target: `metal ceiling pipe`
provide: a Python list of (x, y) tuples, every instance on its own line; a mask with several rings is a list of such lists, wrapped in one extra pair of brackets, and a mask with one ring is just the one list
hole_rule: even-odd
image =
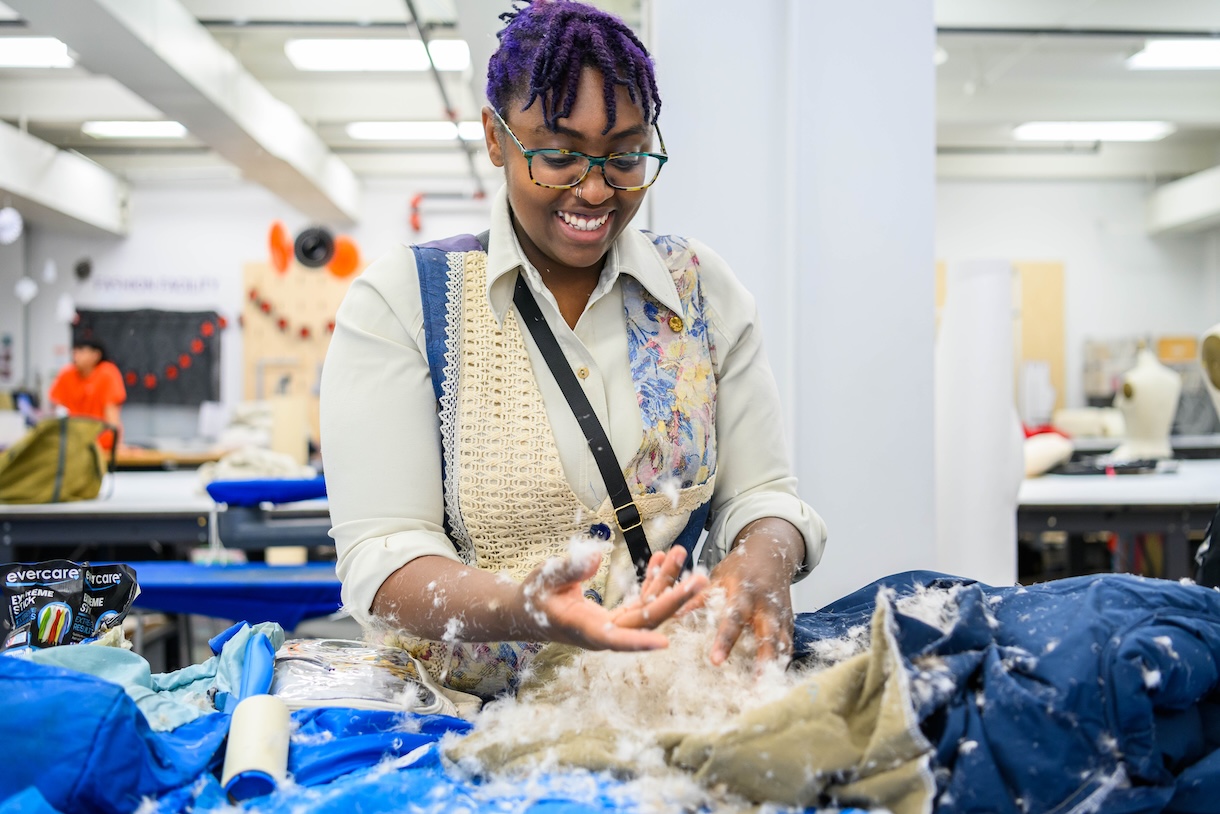
[[(411, 17), (411, 22), (417, 30), (427, 56), (430, 71), (441, 97), (448, 118), (456, 128), (459, 124), (459, 114), (451, 100), (430, 52), (430, 37), (427, 28), (420, 20), (414, 0), (403, 0)], [(462, 150), (466, 157), (471, 177), (475, 186), (474, 197), (479, 198), (485, 197), (486, 192), (475, 161), (475, 148), (459, 136), (457, 138), (458, 147)]]

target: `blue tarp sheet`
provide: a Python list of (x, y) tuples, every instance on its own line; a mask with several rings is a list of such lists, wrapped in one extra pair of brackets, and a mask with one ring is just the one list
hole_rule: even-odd
[(297, 566), (269, 566), (263, 563), (211, 565), (167, 561), (129, 562), (136, 571), (140, 592), (134, 603), (136, 607), (167, 612), (198, 614), (233, 620), (274, 621), (287, 630), (294, 630), (302, 620), (332, 614), (340, 608), (340, 582), (335, 574), (333, 563), (313, 563)]

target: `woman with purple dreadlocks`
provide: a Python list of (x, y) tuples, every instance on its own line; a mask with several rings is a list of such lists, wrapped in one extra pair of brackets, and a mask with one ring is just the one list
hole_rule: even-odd
[[(658, 625), (705, 602), (716, 603), (718, 621), (708, 657), (721, 664), (739, 640), (752, 642), (759, 659), (787, 659), (793, 634), (790, 584), (818, 564), (826, 527), (799, 497), (785, 456), (778, 393), (762, 349), (753, 300), (720, 257), (698, 241), (628, 227), (668, 159), (659, 123), (661, 102), (650, 54), (623, 21), (575, 0), (539, 0), (504, 14), (499, 48), (490, 61), (483, 121), (489, 157), (505, 173), (487, 232), (392, 251), (353, 283), (338, 315), (322, 382), (322, 429), (329, 497), (345, 604), (362, 624), (396, 631), (433, 674), (450, 687), (488, 697), (511, 688), (534, 654), (548, 641), (594, 649), (647, 650), (667, 645)], [(705, 531), (699, 568), (684, 571)]]

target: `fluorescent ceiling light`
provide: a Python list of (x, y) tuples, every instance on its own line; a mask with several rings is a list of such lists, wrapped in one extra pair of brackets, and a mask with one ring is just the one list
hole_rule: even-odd
[(65, 44), (57, 39), (49, 37), (1, 37), (0, 42), (0, 68), (70, 68), (75, 64)]
[(1130, 142), (1159, 140), (1175, 132), (1176, 128), (1172, 123), (1156, 121), (1105, 121), (1083, 122), (1048, 122), (1026, 122), (1013, 129), (1014, 139), (1024, 141), (1079, 142)]
[(95, 138), (183, 138), (187, 134), (186, 127), (175, 121), (90, 121), (82, 124), (81, 131)]
[(451, 141), (459, 136), (464, 140), (472, 141), (483, 139), (483, 128), (481, 122), (473, 121), (460, 122), (456, 127), (451, 121), (370, 121), (349, 123), (345, 128), (349, 137), (356, 140), (385, 141)]
[(461, 71), (469, 67), (470, 61), (468, 44), (463, 40), (432, 40), (426, 53), (422, 42), (417, 39), (383, 39), (298, 39), (286, 41), (284, 48), (286, 56), (297, 69), (305, 71), (426, 71), (429, 66), (426, 54), (430, 53), (438, 71)]
[(1127, 59), (1126, 64), (1129, 69), (1136, 70), (1220, 70), (1220, 39), (1171, 39), (1146, 41), (1144, 49)]

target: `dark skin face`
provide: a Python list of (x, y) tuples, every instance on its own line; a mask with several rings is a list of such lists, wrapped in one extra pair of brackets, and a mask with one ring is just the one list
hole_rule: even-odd
[[(594, 288), (610, 246), (635, 215), (645, 198), (646, 190), (629, 192), (609, 187), (599, 169), (594, 167), (577, 188), (560, 190), (538, 186), (531, 180), (527, 161), (510, 136), (501, 132), (491, 109), (485, 108), (482, 115), (490, 161), (505, 168), (508, 198), (515, 230), (527, 258), (541, 273), (569, 324), (573, 327)], [(588, 67), (581, 73), (576, 99), (570, 115), (559, 120), (559, 132), (553, 132), (545, 126), (540, 102), (521, 112), (519, 101), (500, 113), (526, 149), (558, 148), (578, 151), (595, 157), (612, 153), (651, 150), (653, 130), (639, 105), (632, 102), (626, 88), (616, 87), (616, 124), (603, 136), (608, 119), (602, 88), (602, 73)], [(594, 223), (605, 216), (605, 223), (592, 230), (578, 230), (564, 221), (563, 213)]]

